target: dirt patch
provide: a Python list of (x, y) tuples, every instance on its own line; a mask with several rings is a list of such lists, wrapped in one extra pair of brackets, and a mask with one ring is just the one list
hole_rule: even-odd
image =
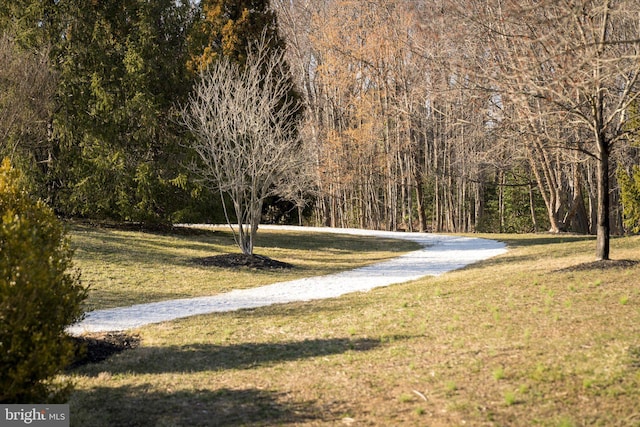
[(111, 356), (126, 350), (135, 348), (139, 346), (140, 340), (139, 336), (129, 335), (122, 333), (100, 333), (98, 334), (90, 334), (72, 337), (76, 347), (74, 360), (68, 368), (71, 369), (84, 365), (92, 363), (97, 363), (107, 359)]
[(260, 270), (289, 269), (294, 268), (291, 264), (275, 260), (265, 256), (240, 254), (224, 254), (220, 255), (194, 259), (193, 262), (203, 266), (212, 266), (233, 269), (243, 267)]
[(565, 268), (557, 271), (560, 272), (574, 272), (578, 271), (601, 270), (605, 270), (615, 268), (630, 268), (638, 265), (640, 261), (634, 260), (600, 260), (592, 262), (584, 263)]

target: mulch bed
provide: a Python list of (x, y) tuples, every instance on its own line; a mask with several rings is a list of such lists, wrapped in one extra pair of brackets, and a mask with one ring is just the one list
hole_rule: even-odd
[(601, 270), (605, 270), (615, 268), (630, 268), (638, 265), (640, 261), (634, 260), (599, 260), (592, 262), (584, 263), (558, 270), (558, 272), (575, 272), (580, 271)]
[(244, 267), (252, 269), (263, 270), (293, 269), (293, 265), (283, 262), (275, 260), (265, 256), (240, 254), (223, 254), (214, 256), (193, 259), (194, 263), (204, 266), (212, 266), (226, 268), (235, 268)]
[(135, 348), (139, 346), (140, 340), (138, 336), (130, 335), (124, 333), (117, 332), (113, 333), (103, 333), (89, 334), (81, 336), (73, 336), (72, 338), (76, 346), (76, 351), (74, 361), (67, 367), (71, 369), (91, 363), (97, 363), (107, 359), (111, 356), (126, 350)]

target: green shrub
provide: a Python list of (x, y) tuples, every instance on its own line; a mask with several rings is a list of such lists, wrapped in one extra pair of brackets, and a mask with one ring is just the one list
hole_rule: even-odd
[(41, 201), (30, 198), (22, 188), (20, 172), (12, 167), (6, 158), (0, 168), (0, 403), (50, 403), (63, 402), (71, 388), (70, 384), (64, 381), (56, 381), (56, 376), (68, 363), (73, 355), (74, 347), (70, 338), (65, 333), (65, 327), (82, 318), (81, 302), (86, 298), (86, 289), (80, 284), (79, 272), (70, 272), (72, 253), (62, 225), (51, 210)]
[(640, 166), (634, 166), (630, 175), (620, 168), (618, 171), (618, 179), (621, 189), (621, 198), (623, 207), (624, 221), (625, 226), (632, 232), (636, 233), (640, 232)]

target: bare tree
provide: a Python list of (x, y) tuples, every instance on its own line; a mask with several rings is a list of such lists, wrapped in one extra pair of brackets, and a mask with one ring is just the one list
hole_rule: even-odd
[(0, 107), (0, 156), (8, 156), (15, 162), (15, 157), (19, 155), (32, 159), (39, 163), (46, 163), (50, 154), (49, 127), (54, 107), (54, 95), (56, 84), (56, 77), (49, 64), (48, 59), (49, 52), (46, 48), (36, 51), (21, 50), (12, 36), (4, 32), (0, 37)]
[[(263, 38), (249, 49), (245, 65), (241, 66), (224, 57), (210, 65), (203, 73), (182, 113), (184, 123), (194, 136), (192, 146), (200, 160), (192, 164), (192, 170), (208, 188), (219, 191), (228, 223), (234, 232), (234, 237), (242, 252), (249, 255), (253, 253), (255, 237), (261, 218), (263, 204), (266, 198), (278, 195), (300, 202), (299, 196), (305, 185), (310, 158), (305, 152), (298, 130), (298, 102), (292, 95), (292, 85), (282, 51), (269, 49), (267, 40)], [(230, 210), (226, 204), (227, 200), (231, 201), (238, 229), (231, 226)]]
[[(519, 106), (524, 130), (535, 133), (537, 143), (544, 143), (546, 147), (561, 147), (582, 152), (594, 159), (597, 165), (597, 259), (609, 259), (610, 219), (610, 157), (614, 145), (628, 139), (629, 128), (625, 124), (629, 108), (639, 96), (640, 56), (639, 22), (637, 16), (640, 5), (637, 0), (547, 0), (541, 1), (527, 0), (509, 1), (491, 0), (483, 3), (480, 10), (464, 7), (481, 32), (489, 35), (487, 46), (496, 47), (487, 49), (499, 65), (494, 71), (494, 86)], [(553, 130), (547, 126), (551, 122), (560, 127)]]

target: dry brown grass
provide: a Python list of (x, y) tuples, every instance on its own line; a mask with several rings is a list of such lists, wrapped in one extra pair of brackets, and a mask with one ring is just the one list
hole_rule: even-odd
[[(201, 316), (139, 329), (142, 347), (121, 354), (103, 363), (87, 366), (73, 372), (78, 388), (71, 401), (72, 425), (96, 425), (376, 425), (457, 426), (462, 425), (631, 426), (640, 424), (640, 266), (600, 270), (566, 271), (569, 267), (593, 260), (594, 240), (570, 236), (493, 236), (509, 243), (508, 254), (442, 276), (324, 301), (283, 305), (231, 313)], [(612, 255), (619, 259), (640, 260), (640, 237), (614, 239)]]

